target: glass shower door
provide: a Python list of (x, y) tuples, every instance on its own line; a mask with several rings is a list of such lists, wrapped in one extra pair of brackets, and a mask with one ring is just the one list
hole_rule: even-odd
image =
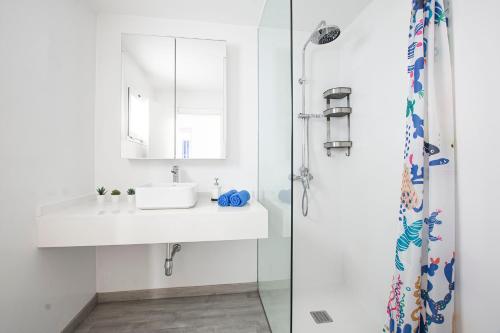
[(258, 288), (267, 317), (273, 333), (291, 333), (291, 261), (292, 223), (291, 182), (289, 178), (292, 164), (292, 132), (291, 49), (290, 4), (289, 0), (268, 0), (264, 9), (258, 32), (259, 48), (259, 200), (269, 211), (269, 237), (258, 241)]

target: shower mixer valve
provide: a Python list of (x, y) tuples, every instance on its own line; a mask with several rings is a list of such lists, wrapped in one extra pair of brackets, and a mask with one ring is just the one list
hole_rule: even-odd
[(314, 178), (307, 168), (300, 168), (300, 175), (298, 175), (294, 174), (289, 177), (289, 180), (296, 181), (302, 181), (307, 180), (307, 183)]

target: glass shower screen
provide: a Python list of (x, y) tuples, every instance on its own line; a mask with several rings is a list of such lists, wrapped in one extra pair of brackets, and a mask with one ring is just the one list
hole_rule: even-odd
[(291, 329), (291, 258), (292, 224), (291, 183), (290, 178), (292, 164), (292, 94), (290, 1), (286, 0), (268, 0), (264, 9), (258, 32), (259, 48), (259, 200), (269, 211), (269, 239), (258, 240), (258, 288), (267, 317), (273, 333), (289, 333)]

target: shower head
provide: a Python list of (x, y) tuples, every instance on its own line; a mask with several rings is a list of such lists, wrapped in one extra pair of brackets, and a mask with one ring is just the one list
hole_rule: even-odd
[(326, 25), (326, 21), (321, 21), (310, 36), (304, 47), (304, 50), (309, 42), (311, 42), (315, 44), (320, 45), (326, 44), (331, 42), (338, 38), (340, 34), (340, 28), (334, 25)]
[(313, 32), (310, 38), (310, 41), (315, 44), (321, 45), (329, 43), (333, 41), (339, 37), (340, 33), (340, 28), (334, 25), (326, 25), (320, 27)]

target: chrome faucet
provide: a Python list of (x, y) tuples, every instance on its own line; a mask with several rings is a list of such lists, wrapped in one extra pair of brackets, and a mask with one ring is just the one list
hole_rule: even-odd
[(173, 177), (172, 179), (173, 183), (179, 183), (179, 167), (176, 165), (174, 165), (171, 170), (172, 175)]

